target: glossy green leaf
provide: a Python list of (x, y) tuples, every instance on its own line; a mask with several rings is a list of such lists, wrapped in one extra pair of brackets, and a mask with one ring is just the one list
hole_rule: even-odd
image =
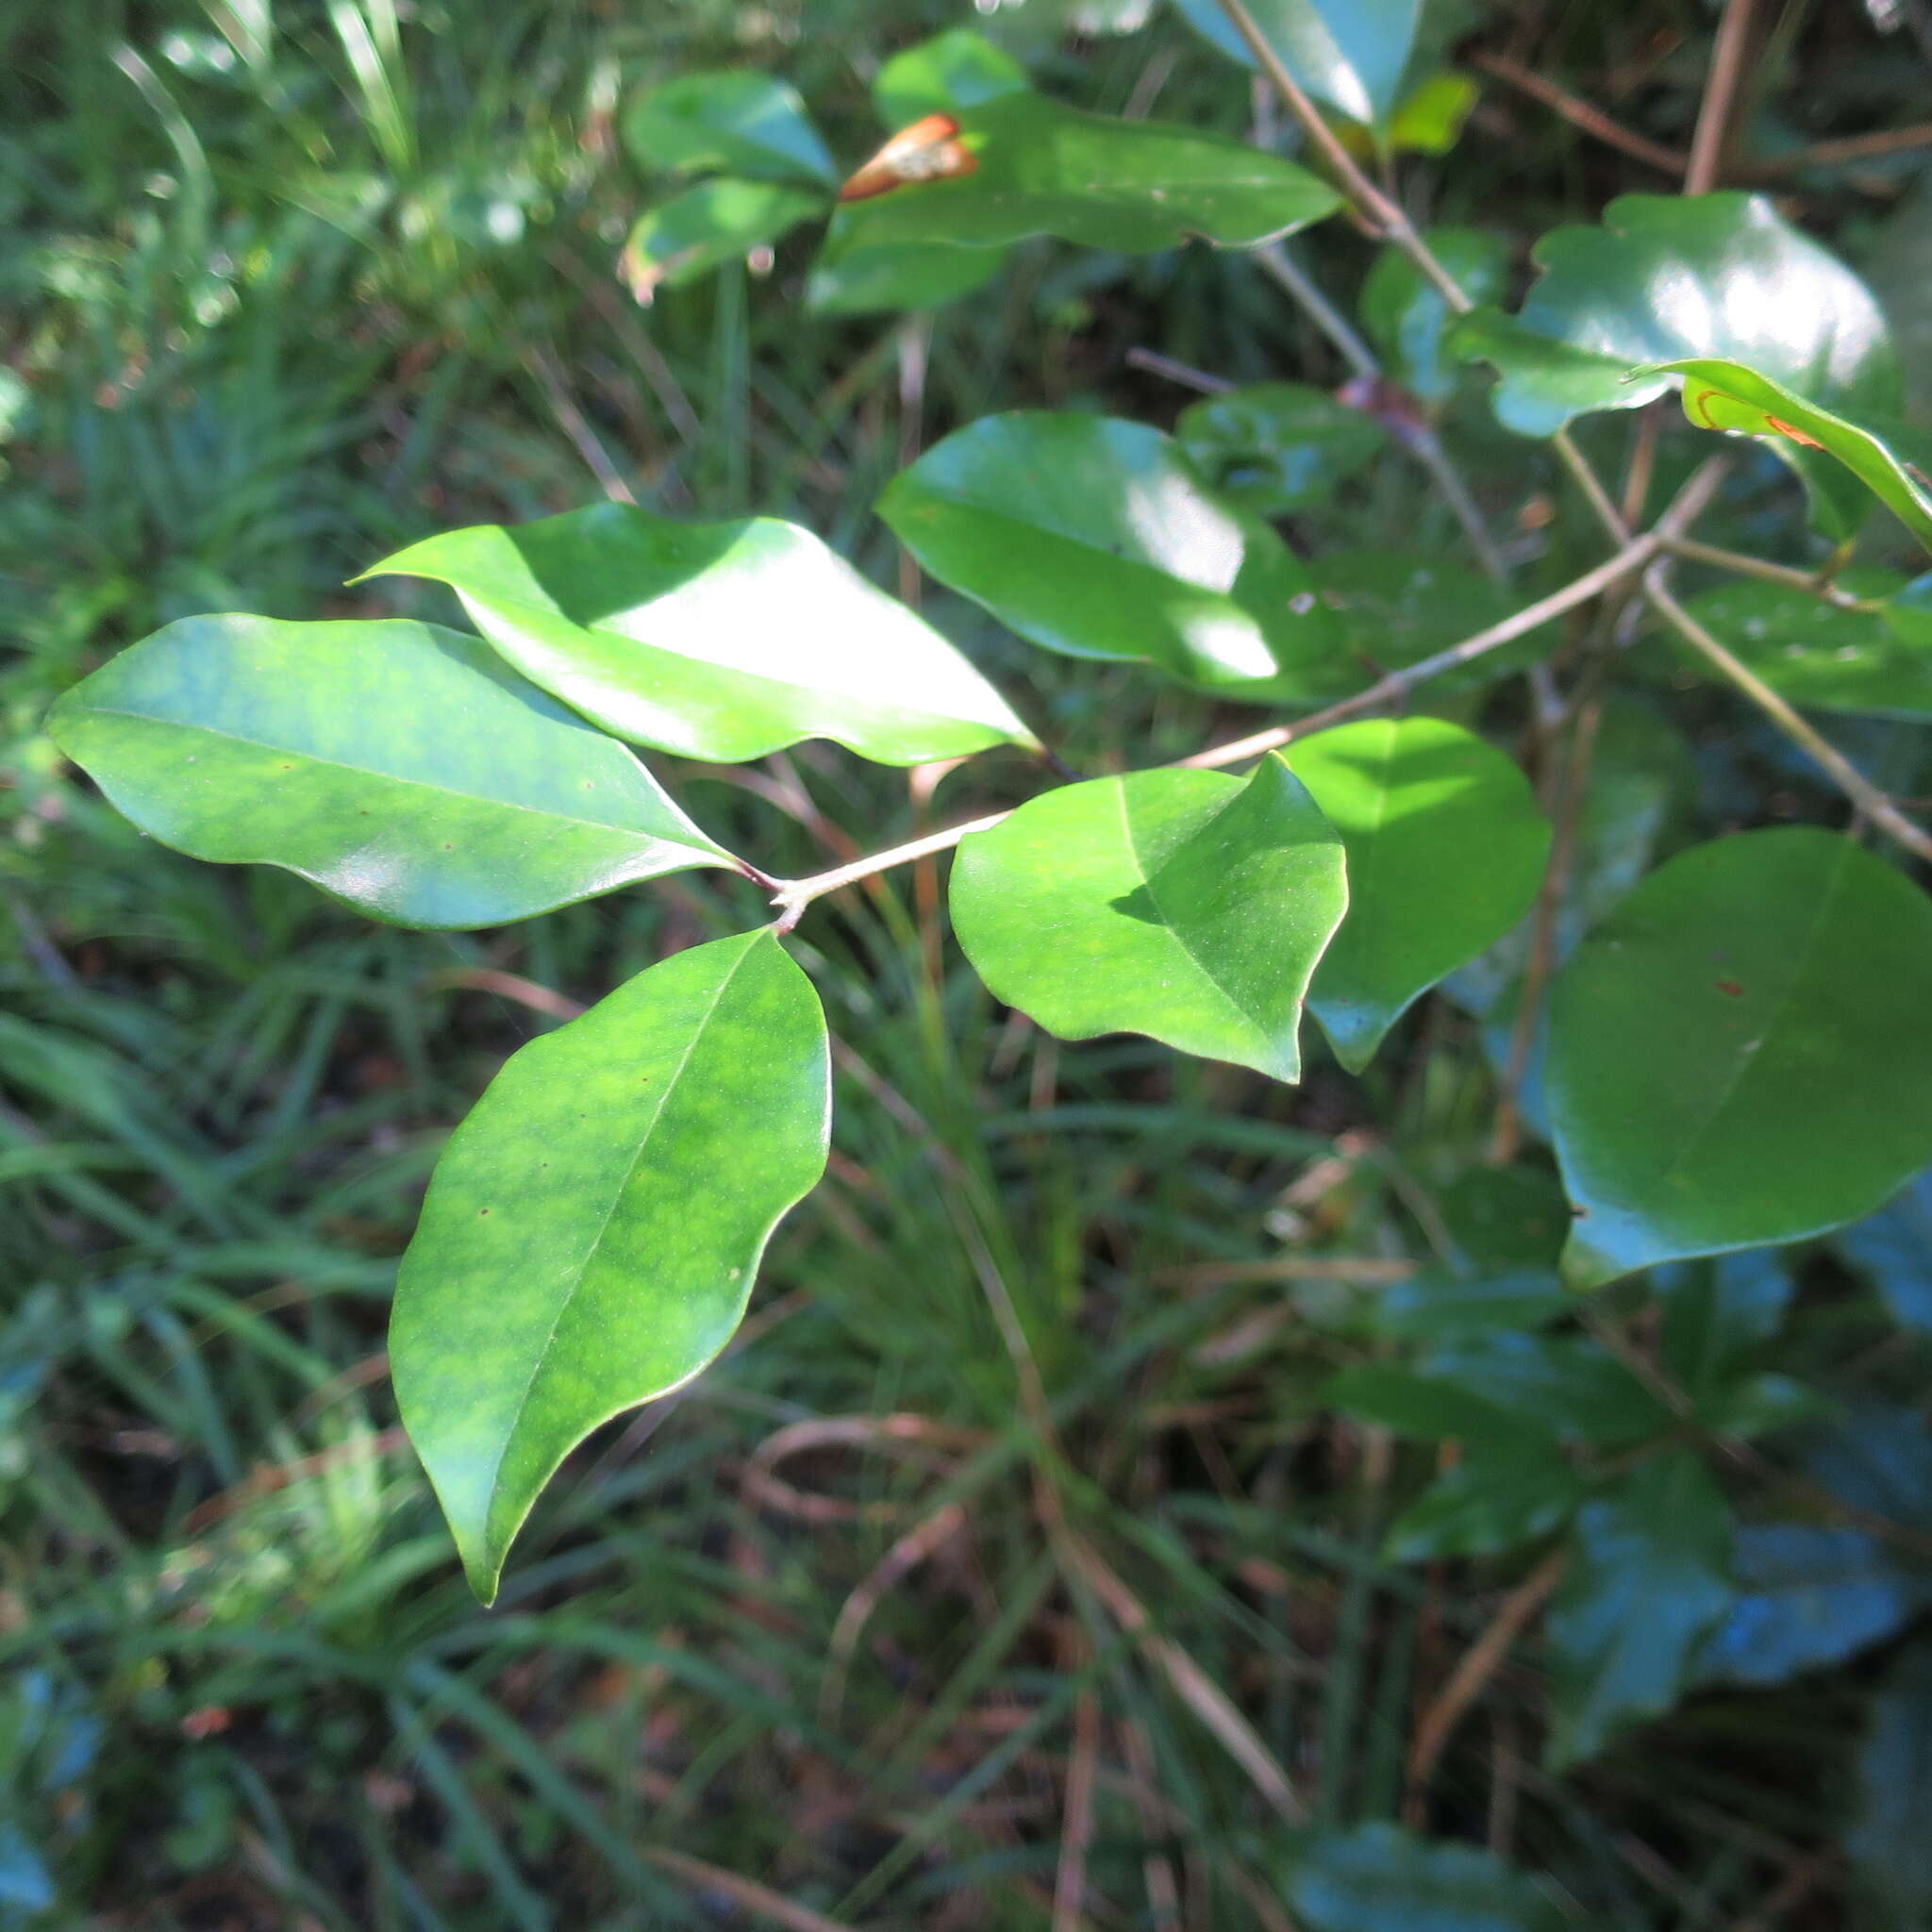
[(1878, 1923), (1900, 1932), (1920, 1932), (1932, 1915), (1932, 1834), (1926, 1827), (1932, 1806), (1932, 1641), (1921, 1641), (1905, 1651), (1888, 1672), (1873, 1705), (1869, 1727), (1858, 1756), (1850, 1821), (1843, 1841), (1863, 1888), (1884, 1912)]
[(824, 194), (777, 183), (719, 177), (701, 182), (646, 212), (636, 222), (619, 259), (619, 275), (636, 301), (648, 306), (659, 287), (680, 287), (763, 246), (774, 244), (798, 225), (824, 210)]
[[(1932, 476), (1899, 443), (1917, 440), (1887, 419), (1884, 435), (1869, 424), (1874, 414), (1894, 419), (1897, 406), (1892, 391), (1875, 383), (1859, 384), (1860, 395), (1847, 395), (1844, 406), (1868, 421), (1851, 420), (1810, 399), (1814, 391), (1795, 376), (1780, 379), (1780, 365), (1764, 366), (1740, 349), (1737, 360), (1707, 357), (1663, 361), (1637, 375), (1641, 382), (1663, 373), (1683, 376), (1682, 401), (1686, 416), (1697, 427), (1770, 438), (1777, 452), (1795, 461), (1816, 493), (1822, 491), (1840, 518), (1837, 535), (1851, 537), (1861, 518), (1856, 490), (1850, 504), (1807, 457), (1814, 450), (1834, 460), (1889, 508), (1923, 543), (1932, 547)], [(1865, 389), (1873, 391), (1867, 410), (1858, 404)], [(1815, 380), (1829, 372), (1805, 371)]]
[(835, 162), (810, 122), (796, 90), (771, 76), (744, 70), (684, 75), (636, 97), (624, 113), (621, 133), (631, 155), (646, 171), (671, 173), (720, 172), (753, 178), (832, 185), (839, 179)]
[(638, 975), (576, 1021), (526, 1045), (505, 1065), (441, 1156), (399, 1278), (391, 1332), (391, 1363), (400, 1412), (439, 1494), (475, 1593), (491, 1601), (510, 1542), (561, 1459), (596, 1425), (690, 1379), (717, 1356), (741, 1321), (763, 1247), (779, 1218), (817, 1183), (826, 1158), (830, 1099), (828, 1042), (819, 999), (768, 928), (691, 948)]
[[(1422, 0), (1247, 0), (1255, 22), (1299, 85), (1319, 100), (1355, 121), (1370, 125), (1385, 124), (1394, 108), (1416, 33)], [(1252, 67), (1257, 64), (1252, 51), (1216, 0), (1175, 0), (1180, 11), (1204, 37), (1231, 58)]]
[(1921, 1174), (1878, 1212), (1841, 1230), (1834, 1244), (1848, 1263), (1872, 1280), (1896, 1322), (1923, 1336), (1932, 1336), (1932, 1170)]
[(878, 501), (879, 513), (932, 576), (986, 608), (1022, 636), (1066, 656), (1144, 662), (1205, 688), (1258, 701), (1328, 688), (1335, 673), (1336, 625), (1298, 558), (1268, 525), (1211, 493), (1174, 440), (1141, 423), (1072, 413), (1017, 412), (984, 418), (945, 439), (892, 481)]
[[(1381, 251), (1363, 284), (1359, 306), (1362, 327), (1385, 356), (1390, 375), (1427, 403), (1443, 402), (1456, 389), (1460, 366), (1446, 351), (1448, 333), (1455, 320), (1442, 294), (1404, 252), (1391, 246)], [(1511, 252), (1505, 238), (1487, 230), (1461, 226), (1436, 226), (1424, 231), (1429, 247), (1475, 303), (1489, 303), (1500, 297), (1507, 284)]]
[[(1687, 607), (1731, 652), (1778, 691), (1801, 708), (1914, 720), (1932, 718), (1932, 652), (1901, 637), (1885, 613), (1838, 608), (1802, 591), (1769, 582), (1740, 580), (1699, 593)], [(1843, 587), (1864, 596), (1884, 596), (1900, 585), (1890, 572), (1857, 571), (1844, 574)], [(1671, 650), (1671, 661), (1686, 683), (1702, 668), (1704, 659), (1680, 647)]]
[(1536, 898), (1548, 855), (1551, 832), (1519, 767), (1474, 734), (1439, 719), (1367, 720), (1320, 733), (1291, 746), (1288, 759), (1344, 841), (1349, 879), (1348, 915), (1318, 968), (1308, 1003), (1345, 1067), (1359, 1072), (1409, 1004), (1447, 974), (1473, 958), (1515, 924)]
[(1179, 445), (1208, 481), (1225, 497), (1262, 518), (1297, 513), (1330, 500), (1338, 485), (1367, 467), (1387, 445), (1386, 432), (1373, 420), (1311, 385), (1277, 382), (1256, 385), (1201, 401), (1183, 411), (1174, 430)]
[(966, 955), (995, 995), (1063, 1039), (1081, 1040), (1122, 1030), (1141, 1033), (1189, 1053), (1241, 1064), (1290, 1082), (1300, 1076), (1298, 1032), (1304, 991), (1346, 905), (1342, 846), (1299, 781), (1278, 758), (1269, 757), (1246, 781), (1207, 772), (1152, 771), (1070, 786), (1036, 798), (998, 825), (963, 842), (951, 884), (954, 923)]
[(1543, 272), (1514, 318), (1482, 308), (1457, 323), (1451, 341), (1457, 353), (1491, 360), (1502, 377), (1492, 398), (1498, 420), (1525, 436), (1550, 436), (1579, 413), (1641, 407), (1666, 391), (1677, 379), (1662, 366), (1688, 357), (1734, 357), (1829, 407), (1897, 413), (1901, 382), (1882, 314), (1863, 282), (1828, 252), (1784, 220), (1765, 198), (1726, 192), (1693, 196), (1626, 195), (1609, 204), (1601, 225), (1559, 227), (1538, 242), (1532, 258)]
[(1566, 1916), (1535, 1880), (1478, 1846), (1425, 1840), (1387, 1824), (1371, 1824), (1347, 1833), (1320, 1837), (1297, 1850), (1287, 1896), (1298, 1924), (1309, 1932), (1563, 1932)]
[(692, 525), (608, 503), (519, 526), (478, 525), (427, 539), (376, 564), (368, 575), (412, 575), (449, 583), (484, 636), (524, 674), (610, 733), (685, 756), (722, 763), (755, 758), (809, 737), (827, 737), (879, 763), (906, 765), (968, 754), (999, 743), (1034, 741), (994, 689), (942, 638), (800, 527), (766, 517)]
[(1932, 985), (1932, 902), (1902, 874), (1848, 840), (1807, 827), (1754, 832), (1690, 849), (1652, 874), (1577, 949), (1554, 986), (1547, 1078), (1557, 1151), (1578, 1218), (1565, 1254), (1565, 1271), (1578, 1287), (1592, 1287), (1655, 1262), (1815, 1236), (1872, 1211), (1932, 1158), (1932, 1029), (1924, 1024), (1925, 988)]
[(1553, 1694), (1549, 1758), (1557, 1770), (1597, 1756), (1622, 1730), (1671, 1708), (1685, 1687), (1700, 1644), (1730, 1606), (1731, 1516), (1723, 1497), (1694, 1454), (1674, 1451), (1649, 1458), (1623, 1479), (1613, 1493), (1588, 1505), (1579, 1515), (1572, 1561), (1545, 1623)]
[(1738, 1532), (1732, 1563), (1739, 1594), (1701, 1648), (1695, 1666), (1695, 1680), (1768, 1687), (1787, 1682), (1804, 1672), (1840, 1663), (1895, 1634), (1932, 1596), (1932, 1580), (1903, 1571), (1881, 1541), (1858, 1529), (1796, 1523), (1742, 1526)]
[(1196, 237), (1224, 246), (1248, 246), (1295, 231), (1336, 211), (1341, 199), (1320, 177), (1276, 156), (1180, 125), (1091, 115), (1030, 91), (1007, 94), (958, 114), (958, 145), (972, 160), (966, 171), (927, 178), (910, 176), (845, 208), (855, 242), (999, 246), (1047, 234), (1085, 246), (1136, 254), (1154, 253)]
[(873, 82), (872, 95), (878, 113), (890, 127), (903, 127), (931, 114), (961, 112), (1031, 87), (1026, 71), (1011, 55), (968, 28), (952, 28), (886, 59)]
[(1428, 1561), (1501, 1554), (1554, 1534), (1564, 1526), (1587, 1497), (1585, 1479), (1556, 1448), (1511, 1444), (1502, 1451), (1479, 1443), (1459, 1462), (1443, 1473), (1391, 1524), (1384, 1550), (1394, 1561)]
[(862, 230), (856, 234), (850, 209), (836, 210), (807, 283), (807, 305), (814, 313), (831, 316), (911, 311), (941, 306), (969, 295), (999, 276), (1008, 261), (1008, 251), (910, 243), (867, 244)]
[(49, 717), (50, 735), (129, 819), (163, 842), (205, 860), (269, 863), (295, 873), (377, 919), (422, 927), (475, 927), (513, 921), (669, 872), (732, 861), (667, 798), (634, 756), (523, 681), (475, 639), (411, 621), (290, 623), (236, 615), (182, 619), (125, 651), (65, 694)]

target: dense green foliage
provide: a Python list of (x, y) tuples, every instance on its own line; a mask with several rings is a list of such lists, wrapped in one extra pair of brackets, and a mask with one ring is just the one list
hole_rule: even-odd
[[(23, 652), (7, 675), (0, 1357), (0, 1924), (1107, 1924), (1461, 1928), (1924, 1924), (1925, 1606), (1932, 1601), (1931, 1226), (1932, 919), (1924, 892), (1929, 502), (1910, 377), (1928, 331), (1922, 158), (1798, 150), (1902, 118), (1914, 24), (1790, 7), (1748, 36), (1735, 101), (1700, 9), (1045, 0), (760, 13), (684, 1), (622, 25), (593, 6), (401, 15), (382, 0), (129, 11), (99, 0), (20, 27), (9, 118), (0, 567)], [(1788, 195), (1624, 193), (1625, 163), (1482, 74), (1506, 45), (1603, 94), (1718, 182), (1771, 166)], [(1446, 218), (1418, 236), (1382, 194)]]

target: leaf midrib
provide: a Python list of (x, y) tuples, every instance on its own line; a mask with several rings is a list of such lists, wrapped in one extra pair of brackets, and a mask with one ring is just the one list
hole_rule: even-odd
[(487, 1541), (489, 1515), (494, 1512), (502, 1466), (514, 1441), (562, 1321), (578, 1294), (625, 1195), (699, 1043), (711, 1023), (727, 991), (756, 946), (756, 935), (722, 979), (658, 1094), (596, 1231), (574, 1271), (571, 1285), (560, 1299), (503, 1434), (502, 1441), (489, 1482), (484, 1527)]
[(1762, 1061), (1762, 1046), (1772, 1038), (1804, 985), (1832, 906), (1842, 886), (1851, 844), (1847, 838), (1835, 855), (1831, 877), (1818, 899), (1794, 968), (1749, 1048), (1740, 1048), (1735, 1065), (1705, 1118), (1687, 1139), (1659, 1174), (1659, 1185), (1674, 1183), (1695, 1150), (1705, 1142), (1736, 1096)]
[[(1126, 785), (1116, 782), (1116, 798), (1124, 843), (1144, 889), (1161, 915), (1162, 926), (1192, 967), (1272, 1055), (1276, 1052), (1275, 1042), (1261, 1019), (1250, 1011), (1207, 963), (1171, 917), (1155, 893), (1152, 875), (1137, 841), (1127, 805)], [(1233, 807), (1241, 797), (1242, 788), (1238, 788), (1214, 813), (1191, 828), (1176, 847), (1176, 854)]]
[(214, 738), (275, 754), (291, 754), (316, 766), (367, 776), (402, 787), (419, 789), (472, 803), (519, 812), (570, 825), (622, 833), (691, 851), (705, 852), (707, 847), (685, 844), (682, 839), (609, 822), (582, 818), (547, 807), (527, 805), (519, 801), (472, 792), (426, 779), (389, 773), (288, 745), (280, 745), (218, 727), (92, 702), (86, 708), (90, 715), (125, 719), (142, 724), (158, 724)]
[[(801, 722), (810, 726), (810, 735), (827, 737), (859, 749), (811, 709), (812, 702), (827, 696), (827, 687), (800, 685), (764, 671), (752, 671), (675, 648), (658, 641), (638, 638), (601, 623), (582, 623), (560, 610), (513, 597), (486, 595), (465, 591), (451, 579), (443, 578), (469, 608), (475, 603), (517, 624), (523, 612), (553, 621), (596, 640), (609, 640), (724, 675), (769, 686), (775, 692), (791, 694), (791, 702), (805, 714), (803, 720), (783, 719), (779, 728), (789, 730)], [(860, 690), (831, 688), (830, 696), (892, 712), (912, 724), (973, 726), (995, 732), (1007, 729), (996, 721), (961, 712), (927, 709), (890, 697), (882, 701)], [(660, 709), (666, 708), (654, 693), (635, 693)], [(935, 633), (937, 642), (953, 648)], [(991, 684), (985, 688), (997, 699)]]

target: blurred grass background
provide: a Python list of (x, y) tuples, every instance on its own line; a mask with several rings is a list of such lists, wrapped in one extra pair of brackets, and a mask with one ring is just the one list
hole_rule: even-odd
[[(59, 765), (37, 726), (49, 698), (117, 646), (180, 614), (234, 607), (286, 617), (455, 608), (409, 586), (341, 587), (368, 560), (437, 527), (535, 516), (616, 493), (676, 514), (783, 513), (900, 581), (870, 498), (924, 441), (990, 408), (1095, 402), (1168, 421), (1183, 396), (1129, 366), (1138, 345), (1229, 377), (1341, 375), (1301, 319), (1244, 262), (1198, 251), (1140, 263), (1031, 247), (994, 287), (927, 322), (814, 322), (798, 305), (805, 252), (633, 308), (611, 267), (643, 192), (611, 133), (625, 93), (688, 66), (755, 63), (795, 80), (845, 158), (877, 142), (865, 82), (881, 56), (966, 14), (944, 0), (15, 0), (0, 35), (0, 1925), (437, 1930), (751, 1926), (1047, 1927), (1067, 1816), (1086, 1810), (1091, 1924), (1280, 1928), (1281, 1849), (1291, 1830), (1393, 1817), (1491, 1843), (1550, 1876), (1579, 1926), (1848, 1924), (1822, 1824), (1855, 1740), (1856, 1705), (1837, 1678), (1768, 1701), (1715, 1697), (1560, 1784), (1537, 1772), (1534, 1650), (1496, 1670), (1429, 1777), (1409, 1775), (1415, 1726), (1524, 1573), (1421, 1574), (1375, 1555), (1402, 1473), (1384, 1441), (1321, 1414), (1312, 1391), (1363, 1346), (1337, 1311), (1431, 1253), (1480, 1159), (1495, 1090), (1469, 1021), (1439, 1004), (1413, 1044), (1358, 1084), (1324, 1063), (1294, 1091), (1126, 1041), (1064, 1051), (995, 1009), (942, 939), (936, 874), (896, 874), (808, 924), (801, 947), (842, 1041), (833, 1174), (779, 1235), (744, 1336), (718, 1370), (589, 1444), (541, 1504), (493, 1614), (476, 1611), (389, 1400), (381, 1339), (394, 1268), (438, 1146), (506, 1052), (671, 947), (743, 925), (757, 902), (732, 886), (677, 880), (497, 934), (413, 935), (371, 928), (281, 874), (201, 867), (145, 841)], [(1017, 758), (930, 789), (813, 746), (754, 771), (678, 774), (691, 808), (774, 873), (803, 872), (1037, 782)], [(1155, 761), (1208, 737), (1210, 708), (1119, 674), (1030, 659), (966, 608), (937, 598), (929, 613), (1011, 684), (1078, 768)], [(1410, 189), (1449, 215), (1507, 208), (1523, 236), (1595, 206), (1627, 166), (1517, 103)], [(1122, 39), (1034, 35), (1042, 77), (1090, 104), (1242, 126), (1245, 83), (1164, 19)], [(1547, 47), (1606, 63), (1668, 43), (1637, 113), (1676, 140), (1707, 25), (1698, 7), (1495, 8)], [(1443, 513), (1392, 458), (1350, 501), (1359, 541), (1454, 539)], [(1847, 32), (1822, 125), (1860, 126), (1912, 86), (1875, 39)], [(1916, 230), (1905, 180), (1840, 210), (1844, 245), (1894, 264)], [(1829, 1307), (1791, 1342), (1797, 1363), (1842, 1364), (1873, 1336)], [(1365, 251), (1324, 230), (1310, 256), (1345, 285)]]

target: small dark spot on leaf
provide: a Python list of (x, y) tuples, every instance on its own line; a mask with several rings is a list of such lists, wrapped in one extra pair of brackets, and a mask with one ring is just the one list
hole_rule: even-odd
[(479, 1210), (479, 1217), (486, 1217), (490, 1215), (492, 1210), (487, 1207)]

